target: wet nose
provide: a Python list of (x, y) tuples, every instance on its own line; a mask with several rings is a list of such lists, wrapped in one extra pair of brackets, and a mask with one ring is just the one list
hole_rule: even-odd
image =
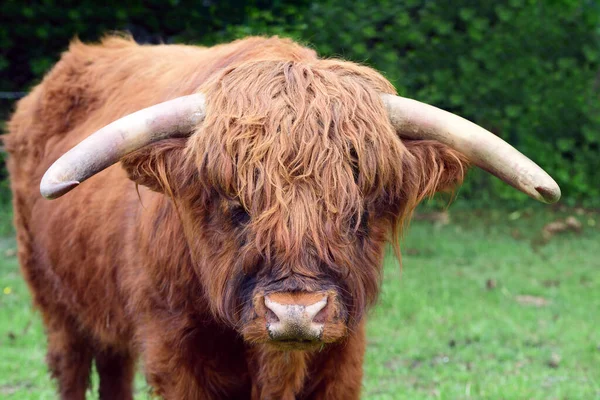
[(327, 294), (323, 293), (275, 293), (267, 295), (264, 299), (267, 310), (267, 328), (271, 339), (279, 341), (314, 341), (319, 340), (323, 332), (325, 315), (323, 315), (327, 306), (328, 298)]

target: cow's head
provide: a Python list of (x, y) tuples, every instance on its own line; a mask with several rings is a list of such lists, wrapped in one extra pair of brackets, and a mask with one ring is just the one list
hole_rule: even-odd
[(540, 168), (496, 136), (459, 117), (418, 102), (392, 95), (393, 87), (375, 71), (349, 63), (321, 60), (308, 63), (275, 60), (244, 63), (225, 70), (202, 87), (198, 94), (178, 98), (129, 115), (96, 132), (58, 160), (42, 178), (41, 193), (50, 198), (60, 196), (94, 174), (121, 159), (131, 180), (172, 197), (182, 221), (189, 246), (214, 314), (237, 328), (249, 342), (270, 343), (283, 348), (305, 348), (336, 341), (353, 329), (378, 292), (384, 246), (391, 237), (396, 244), (398, 228), (422, 198), (460, 182), (470, 161), (537, 199), (548, 202), (556, 201), (561, 193), (553, 180)]

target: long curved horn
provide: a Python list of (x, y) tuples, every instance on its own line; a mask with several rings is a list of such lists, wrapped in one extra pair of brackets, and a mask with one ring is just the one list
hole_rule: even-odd
[(199, 93), (181, 97), (149, 107), (128, 115), (115, 121), (92, 134), (62, 156), (48, 169), (41, 180), (40, 191), (45, 198), (52, 199), (58, 198), (71, 190), (90, 177), (119, 161), (124, 156), (140, 148), (157, 141), (182, 134), (187, 134), (198, 124), (203, 121), (205, 114), (205, 99), (203, 94)]
[(505, 182), (535, 199), (547, 203), (554, 203), (559, 200), (561, 194), (559, 186), (544, 170), (517, 150), (494, 134), (463, 118), (430, 105), (398, 96), (383, 94), (382, 99), (386, 107), (392, 124), (400, 136), (412, 139), (426, 139), (435, 140), (445, 144), (463, 154), (474, 164), (498, 177)]

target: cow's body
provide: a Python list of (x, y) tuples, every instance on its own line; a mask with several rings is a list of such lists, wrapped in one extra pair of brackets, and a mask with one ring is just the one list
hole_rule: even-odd
[(64, 398), (83, 398), (92, 358), (99, 369), (101, 398), (128, 398), (135, 359), (140, 354), (149, 382), (157, 393), (170, 399), (239, 398), (305, 398), (350, 399), (359, 397), (365, 339), (362, 321), (343, 341), (316, 352), (278, 351), (246, 344), (235, 330), (217, 320), (211, 313), (197, 275), (191, 267), (190, 253), (174, 208), (168, 197), (140, 186), (138, 191), (119, 164), (109, 168), (86, 183), (86, 190), (79, 190), (53, 202), (45, 201), (38, 193), (39, 179), (53, 161), (89, 134), (117, 118), (147, 106), (195, 91), (213, 73), (239, 60), (263, 57), (310, 61), (316, 57), (313, 51), (279, 39), (254, 38), (210, 49), (182, 46), (138, 46), (127, 40), (111, 39), (96, 47), (75, 43), (43, 82), (21, 101), (9, 125), (10, 134), (6, 139), (12, 183), (20, 262), (48, 332), (48, 361)]
[[(21, 268), (44, 319), (48, 337), (48, 363), (64, 399), (84, 399), (92, 361), (97, 364), (101, 399), (130, 399), (135, 360), (141, 358), (148, 381), (157, 395), (170, 399), (358, 399), (360, 392), (365, 344), (364, 315), (377, 298), (386, 242), (397, 245), (399, 229), (422, 198), (460, 183), (470, 160), (538, 200), (554, 202), (561, 196), (558, 186), (543, 170), (489, 132), (451, 114), (393, 95), (394, 87), (373, 69), (338, 60), (320, 60), (312, 50), (278, 38), (250, 38), (211, 48), (187, 46), (138, 46), (133, 41), (112, 37), (93, 47), (75, 42), (41, 84), (19, 103), (6, 137)], [(63, 198), (50, 202), (39, 196), (58, 197), (91, 178)]]

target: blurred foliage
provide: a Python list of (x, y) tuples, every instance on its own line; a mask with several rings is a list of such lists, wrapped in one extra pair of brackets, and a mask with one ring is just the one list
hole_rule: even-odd
[[(0, 90), (23, 90), (40, 79), (75, 34), (84, 40), (94, 40), (110, 30), (128, 30), (141, 42), (179, 42), (211, 44), (255, 34), (289, 36), (313, 47), (324, 57), (339, 57), (367, 64), (383, 72), (400, 93), (459, 114), (491, 130), (514, 145), (546, 169), (562, 186), (564, 203), (598, 207), (600, 202), (600, 102), (597, 95), (600, 84), (600, 4), (595, 0), (512, 0), (497, 2), (483, 2), (472, 0), (417, 1), (367, 0), (351, 2), (346, 0), (304, 1), (204, 1), (199, 3), (180, 1), (137, 1), (103, 5), (90, 1), (70, 2), (42, 1), (26, 3), (5, 0), (0, 17)], [(460, 192), (460, 197), (485, 202), (501, 199), (515, 205), (527, 200), (525, 196), (481, 171), (473, 171)]]

